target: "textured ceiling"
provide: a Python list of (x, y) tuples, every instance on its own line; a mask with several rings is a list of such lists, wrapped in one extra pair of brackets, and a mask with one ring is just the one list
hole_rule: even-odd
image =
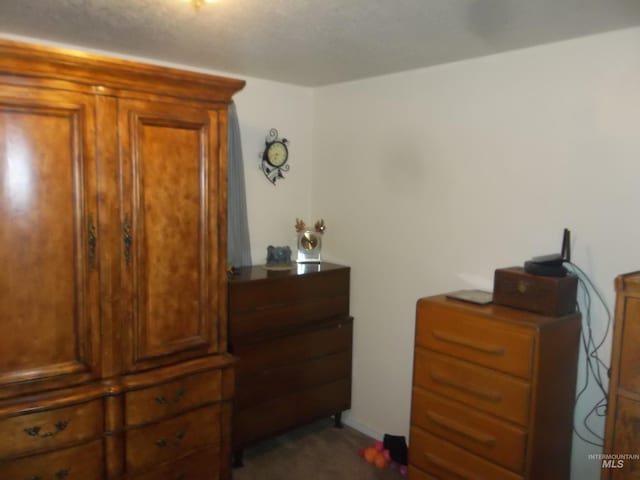
[(24, 36), (190, 66), (308, 86), (319, 86), (492, 54), (514, 49), (640, 25), (640, 0), (223, 0), (204, 6), (198, 13), (191, 5), (180, 0), (0, 0), (0, 33)]

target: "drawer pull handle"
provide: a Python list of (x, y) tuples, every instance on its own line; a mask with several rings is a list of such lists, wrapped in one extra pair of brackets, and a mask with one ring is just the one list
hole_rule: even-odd
[(476, 342), (467, 338), (455, 336), (438, 330), (433, 330), (432, 333), (435, 338), (442, 341), (465, 347), (488, 354), (498, 356), (503, 356), (505, 352), (505, 348), (497, 345), (485, 344)]
[(460, 383), (445, 376), (434, 372), (430, 372), (433, 380), (435, 382), (475, 396), (498, 404), (502, 400), (502, 396), (500, 393), (493, 390), (487, 390), (479, 388), (478, 387)]
[[(59, 471), (54, 474), (54, 480), (63, 480), (67, 478), (68, 478), (70, 471), (69, 467), (68, 469), (62, 470)], [(35, 476), (30, 479), (31, 480), (44, 480), (43, 477), (39, 476)]]
[(488, 446), (492, 446), (496, 444), (496, 439), (491, 436), (465, 426), (433, 412), (427, 412), (427, 417), (434, 423), (444, 428), (466, 437), (476, 442)]
[(41, 433), (42, 427), (38, 426), (34, 426), (29, 428), (24, 429), (24, 431), (28, 436), (32, 437), (41, 438), (45, 438), (52, 437), (63, 431), (68, 427), (69, 421), (61, 421), (54, 424), (55, 430)]
[(162, 448), (166, 448), (171, 446), (175, 447), (179, 446), (181, 442), (184, 438), (187, 433), (184, 431), (180, 431), (176, 433), (174, 440), (161, 439), (156, 441), (155, 443), (158, 447)]
[(427, 461), (438, 467), (456, 475), (464, 479), (469, 480), (481, 480), (481, 479), (465, 469), (460, 467), (456, 465), (452, 465), (449, 463), (431, 454), (425, 452), (424, 455)]
[(187, 392), (185, 388), (180, 388), (173, 399), (167, 399), (163, 394), (154, 398), (156, 402), (161, 405), (168, 405), (166, 406), (174, 405), (178, 403), (183, 399)]

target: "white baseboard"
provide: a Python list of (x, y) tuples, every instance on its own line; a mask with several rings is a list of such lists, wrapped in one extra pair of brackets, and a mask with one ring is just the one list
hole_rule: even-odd
[(375, 430), (353, 418), (348, 412), (344, 412), (342, 416), (342, 422), (349, 427), (362, 433), (370, 437), (375, 440), (383, 441), (384, 434)]

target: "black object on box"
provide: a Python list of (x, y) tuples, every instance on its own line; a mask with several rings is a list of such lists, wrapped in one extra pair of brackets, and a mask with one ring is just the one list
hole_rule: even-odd
[(578, 279), (576, 275), (569, 273), (561, 277), (535, 275), (525, 272), (522, 267), (495, 269), (493, 303), (538, 313), (549, 316), (560, 316), (574, 312), (576, 307)]

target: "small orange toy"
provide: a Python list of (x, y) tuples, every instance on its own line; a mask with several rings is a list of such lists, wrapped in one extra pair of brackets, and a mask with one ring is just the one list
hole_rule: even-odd
[(382, 469), (386, 467), (388, 463), (389, 456), (389, 452), (383, 448), (382, 442), (376, 441), (374, 445), (370, 447), (364, 449), (359, 452), (367, 462), (371, 463), (377, 467), (377, 468)]
[(370, 463), (373, 463), (375, 458), (376, 457), (378, 452), (376, 451), (374, 447), (368, 447), (363, 451), (363, 455), (366, 461)]
[(376, 451), (376, 453), (372, 462), (377, 468), (382, 469), (387, 465), (387, 462), (383, 453)]

